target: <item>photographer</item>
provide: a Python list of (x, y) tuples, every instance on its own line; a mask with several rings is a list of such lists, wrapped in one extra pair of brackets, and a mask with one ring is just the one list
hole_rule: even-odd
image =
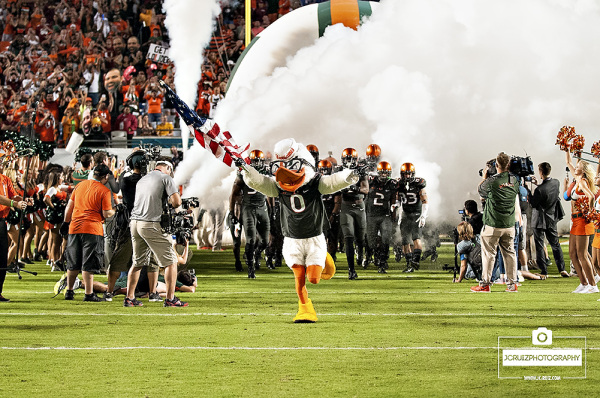
[(479, 236), (483, 227), (483, 214), (478, 211), (478, 206), (476, 201), (472, 200), (467, 200), (464, 204), (464, 214), (468, 217), (466, 221), (470, 224), (473, 230), (473, 233), (479, 241)]
[(183, 307), (189, 305), (174, 296), (177, 273), (177, 255), (173, 249), (168, 235), (163, 233), (160, 222), (164, 206), (163, 200), (167, 200), (175, 208), (181, 206), (181, 197), (171, 175), (173, 167), (169, 161), (160, 160), (156, 163), (155, 170), (143, 177), (137, 184), (134, 206), (132, 211), (130, 224), (133, 248), (133, 264), (128, 275), (128, 291), (123, 303), (124, 307), (141, 306), (141, 302), (135, 299), (135, 287), (138, 281), (141, 267), (148, 265), (152, 253), (160, 266), (165, 269), (165, 279), (167, 287), (166, 301), (162, 304), (166, 307)]
[(104, 296), (107, 301), (112, 301), (113, 291), (116, 282), (122, 272), (128, 272), (132, 264), (133, 249), (130, 230), (128, 227), (131, 214), (134, 206), (137, 184), (146, 172), (148, 160), (145, 150), (135, 150), (127, 159), (127, 164), (132, 171), (121, 176), (119, 180), (120, 189), (122, 196), (122, 205), (117, 206), (117, 213), (115, 217), (115, 227), (112, 234), (114, 248), (113, 253), (109, 260), (108, 269), (108, 289)]
[(482, 261), (481, 252), (481, 246), (475, 237), (473, 229), (470, 223), (463, 221), (457, 226), (456, 231), (459, 241), (457, 244), (457, 255), (460, 255), (460, 270), (459, 277), (452, 281), (459, 284), (464, 278), (468, 279), (481, 278)]
[(491, 170), (493, 166), (488, 164), (484, 170), (483, 177), (478, 189), (480, 195), (485, 201), (483, 220), (484, 225), (481, 232), (482, 252), (482, 277), (479, 285), (471, 288), (472, 292), (490, 292), (492, 273), (498, 245), (502, 254), (505, 263), (507, 278), (507, 292), (517, 292), (517, 260), (514, 245), (516, 214), (519, 208), (519, 185), (517, 177), (509, 173), (510, 157), (503, 152), (497, 155), (495, 163), (496, 174)]
[(532, 181), (537, 187), (534, 192), (531, 200), (532, 212), (532, 224), (534, 233), (536, 260), (541, 275), (547, 276), (547, 260), (545, 252), (544, 239), (545, 236), (552, 249), (554, 260), (562, 277), (569, 277), (569, 273), (565, 269), (565, 264), (562, 250), (560, 246), (557, 229), (557, 223), (564, 217), (564, 212), (560, 200), (561, 187), (559, 181), (550, 177), (551, 165), (545, 161), (537, 165), (541, 183), (533, 176)]

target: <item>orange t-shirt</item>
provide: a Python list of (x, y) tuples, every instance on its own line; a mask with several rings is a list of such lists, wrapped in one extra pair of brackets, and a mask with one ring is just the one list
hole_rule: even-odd
[[(0, 195), (4, 196), (9, 199), (11, 199), (17, 196), (13, 183), (10, 178), (0, 173)], [(10, 208), (8, 206), (0, 205), (0, 218), (6, 218), (10, 212)]]
[(154, 114), (161, 113), (162, 111), (161, 107), (162, 101), (162, 96), (158, 96), (154, 98), (150, 95), (146, 95), (146, 97), (148, 105), (148, 114)]
[(77, 184), (70, 198), (73, 203), (73, 211), (69, 228), (69, 234), (90, 234), (104, 236), (102, 225), (104, 219), (102, 213), (103, 210), (112, 210), (111, 197), (111, 193), (109, 189), (96, 180), (87, 180)]

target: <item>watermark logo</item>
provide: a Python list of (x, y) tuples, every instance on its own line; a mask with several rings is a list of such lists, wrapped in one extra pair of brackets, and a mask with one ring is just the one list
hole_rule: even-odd
[(532, 331), (532, 344), (535, 345), (551, 345), (552, 343), (552, 331), (544, 327), (540, 327), (537, 329)]
[(498, 378), (503, 379), (546, 380), (579, 379), (586, 378), (587, 373), (586, 358), (587, 341), (585, 336), (553, 336), (553, 331), (544, 327), (540, 327), (532, 331), (531, 336), (499, 336), (498, 341)]

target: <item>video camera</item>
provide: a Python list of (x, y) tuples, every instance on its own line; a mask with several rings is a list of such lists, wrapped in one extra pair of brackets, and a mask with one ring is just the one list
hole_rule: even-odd
[[(524, 157), (516, 156), (511, 156), (509, 166), (509, 172), (520, 177), (526, 177), (534, 174), (535, 173), (532, 160), (529, 156)], [(497, 174), (496, 159), (492, 159), (485, 163), (488, 168), (486, 178), (488, 178), (496, 174)], [(484, 168), (479, 170), (479, 175), (483, 178), (483, 172)]]
[(199, 201), (197, 197), (192, 197), (183, 199), (181, 207), (186, 211), (177, 212), (170, 204), (166, 216), (168, 217), (168, 221), (167, 225), (163, 225), (164, 232), (174, 236), (177, 244), (185, 245), (192, 237), (192, 231), (194, 227), (194, 219), (192, 214), (187, 211), (191, 209), (199, 207)]

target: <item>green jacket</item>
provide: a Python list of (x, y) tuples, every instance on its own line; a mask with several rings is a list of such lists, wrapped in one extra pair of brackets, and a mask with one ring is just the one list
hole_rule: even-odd
[(504, 172), (495, 175), (485, 180), (479, 187), (479, 193), (481, 197), (485, 199), (485, 203), (483, 217), (483, 224), (496, 228), (505, 228), (514, 227), (516, 221), (515, 214), (515, 199), (519, 191), (519, 185), (518, 178), (508, 172)]

